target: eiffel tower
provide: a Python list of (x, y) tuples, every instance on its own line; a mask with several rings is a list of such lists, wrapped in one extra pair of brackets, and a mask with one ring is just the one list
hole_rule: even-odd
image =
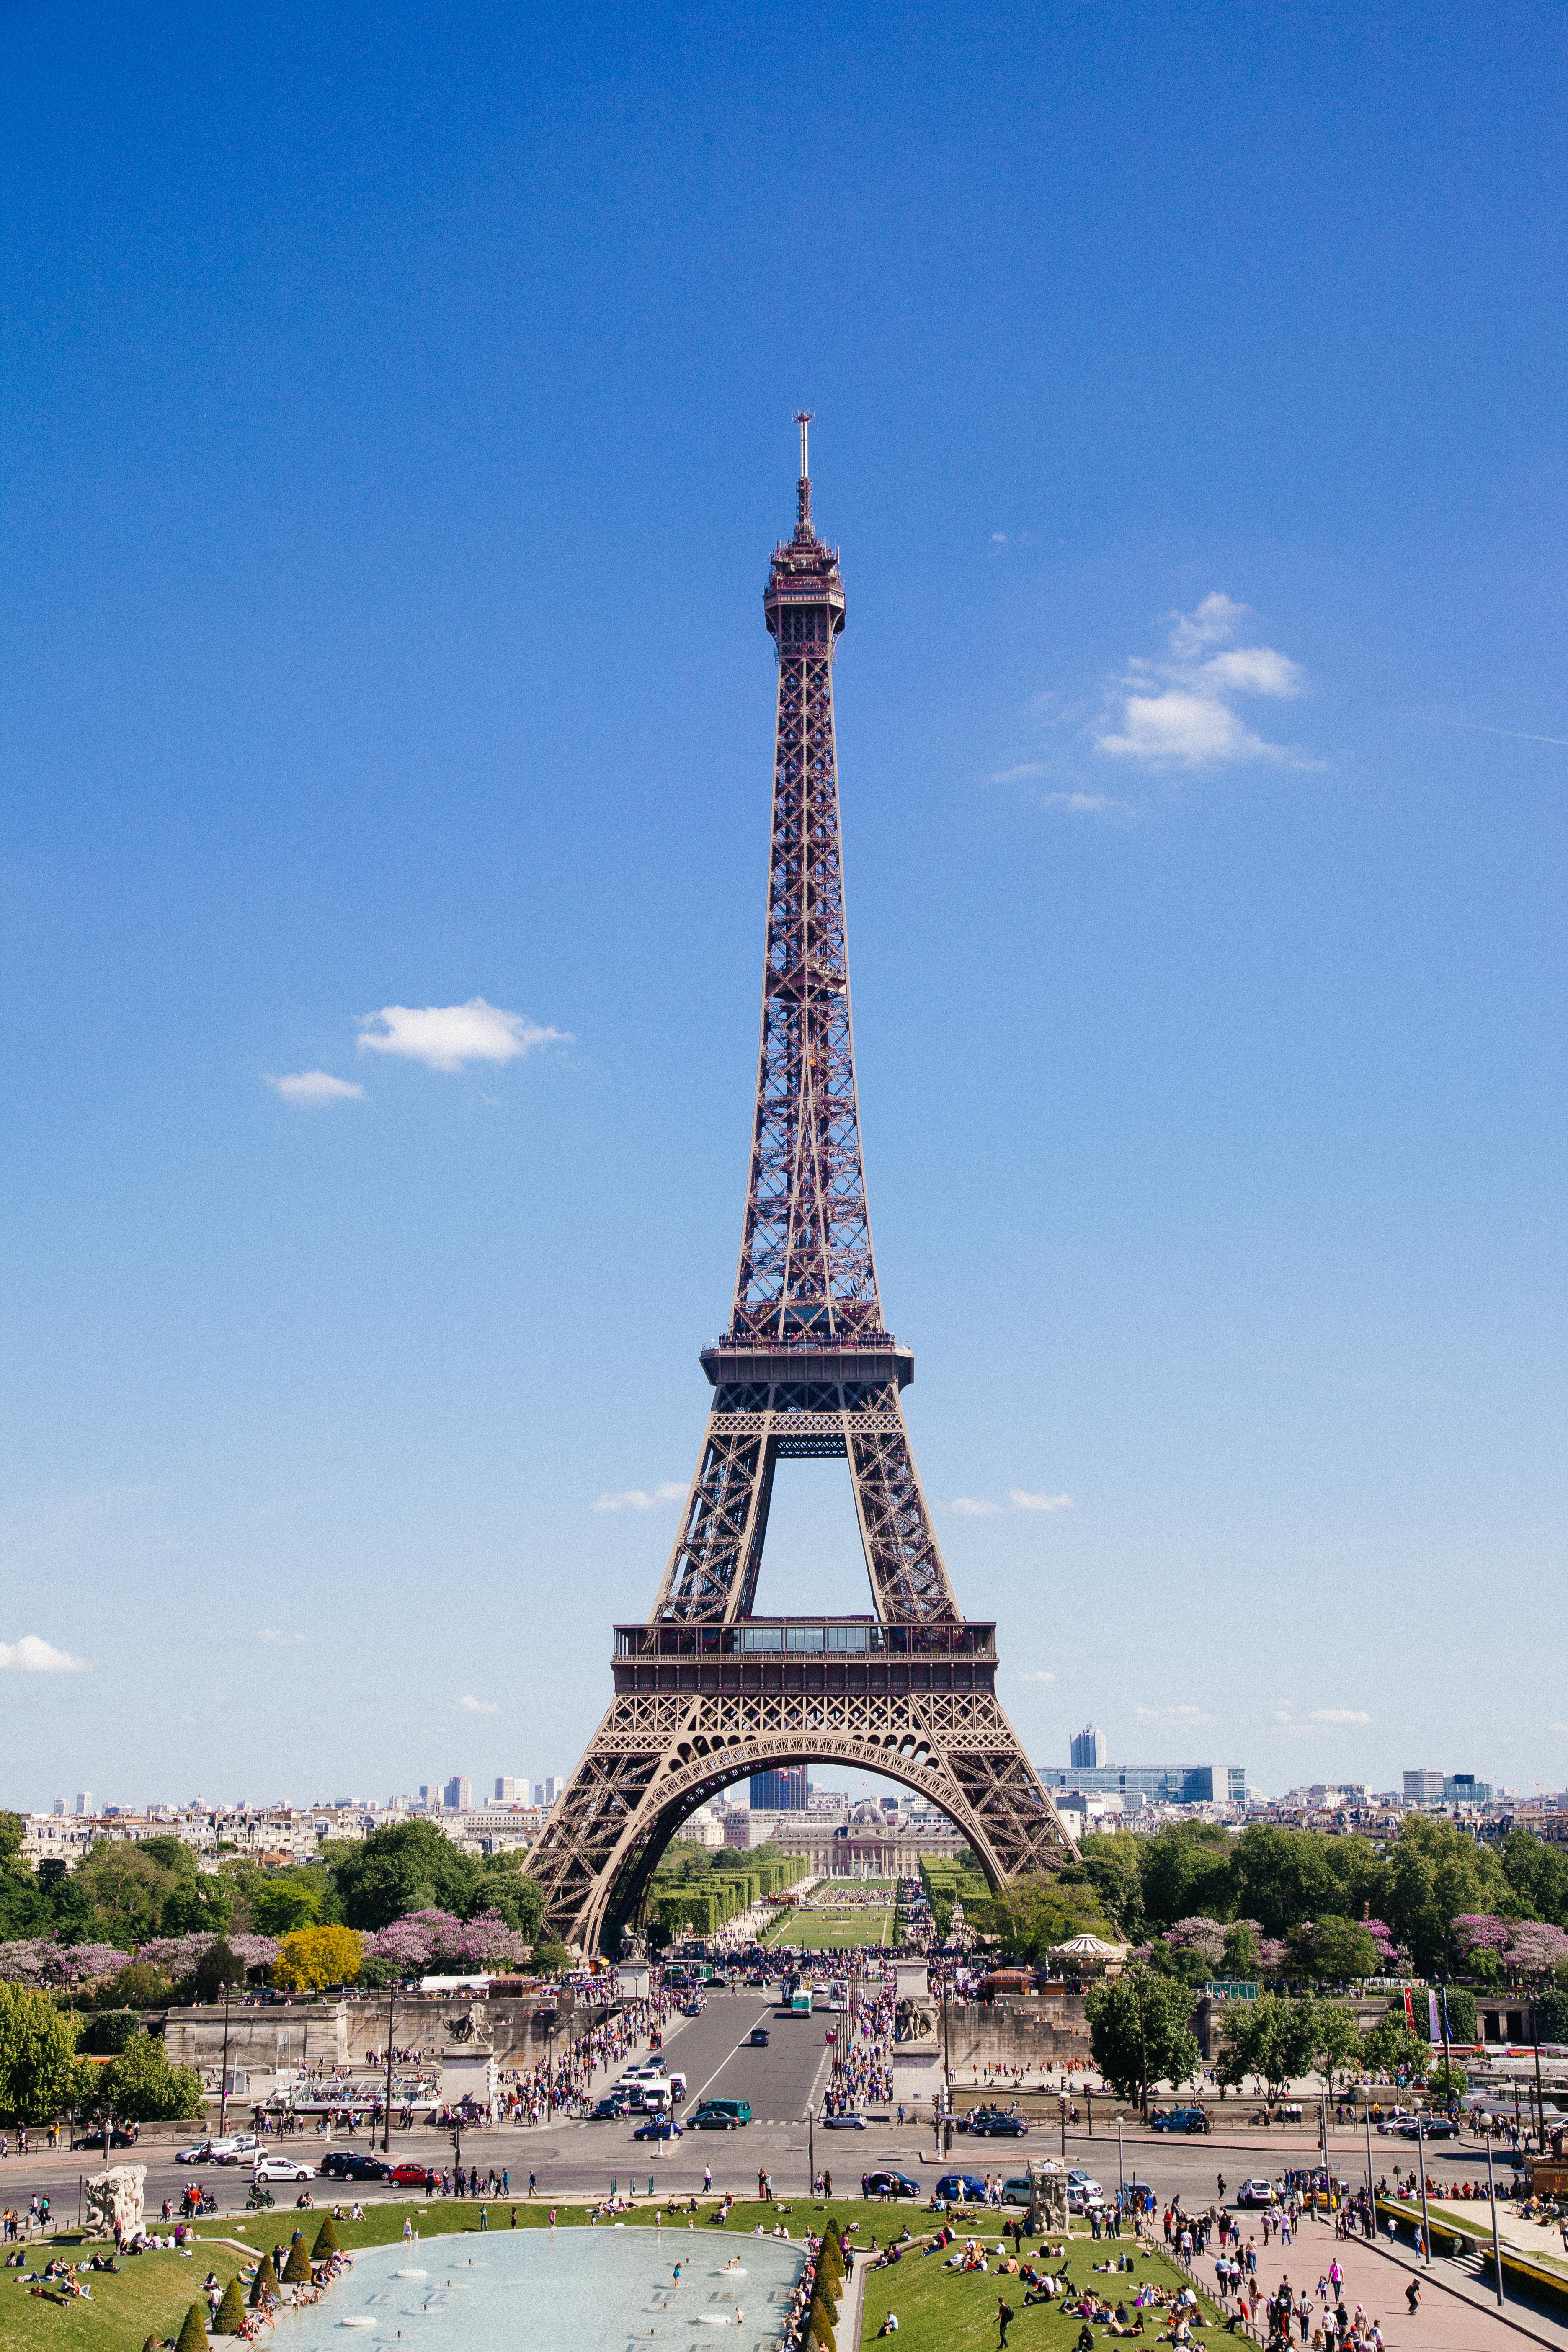
[[(639, 1911), (654, 1867), (674, 1832), (697, 1806), (741, 1777), (816, 1760), (894, 1778), (942, 1811), (968, 1841), (994, 1887), (1021, 1871), (1059, 1868), (1075, 1852), (995, 1694), (995, 1626), (963, 1618), (931, 1526), (900, 1405), (913, 1358), (884, 1327), (864, 1184), (853, 1052), (832, 686), (833, 660), (846, 610), (837, 554), (814, 530), (805, 413), (795, 532), (773, 551), (763, 604), (779, 661), (772, 835), (761, 1039), (749, 1184), (732, 1313), (727, 1332), (700, 1358), (714, 1393), (705, 1435), (658, 1601), (647, 1622), (616, 1627), (613, 1701), (530, 1860), (545, 1896), (547, 1931), (587, 1952), (609, 1945)], [(776, 1465), (783, 1460), (847, 1456), (875, 1613), (807, 1618), (752, 1614)]]

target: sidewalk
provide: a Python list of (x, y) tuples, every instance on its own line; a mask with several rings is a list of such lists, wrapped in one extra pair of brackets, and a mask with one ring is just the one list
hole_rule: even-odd
[[(1500, 2313), (1492, 2287), (1478, 2280), (1460, 2262), (1441, 2259), (1424, 2268), (1411, 2252), (1390, 2248), (1384, 2240), (1339, 2239), (1329, 2226), (1307, 2221), (1289, 2248), (1274, 2244), (1258, 2259), (1258, 2286), (1266, 2297), (1276, 2291), (1282, 2277), (1289, 2277), (1293, 2287), (1313, 2289), (1336, 2256), (1344, 2274), (1344, 2301), (1352, 2313), (1358, 2301), (1377, 2322), (1388, 2352), (1521, 2352), (1525, 2338), (1556, 2352), (1568, 2352), (1568, 2326), (1536, 2310), (1510, 2301)], [(1405, 2293), (1412, 2274), (1421, 2277), (1423, 2302), (1414, 2315), (1408, 2310)], [(1197, 2267), (1200, 2278), (1206, 2267), (1212, 2280), (1212, 2260)]]

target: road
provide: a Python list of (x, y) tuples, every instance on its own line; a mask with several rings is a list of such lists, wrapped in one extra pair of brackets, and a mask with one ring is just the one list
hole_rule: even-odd
[[(688, 2077), (687, 2116), (703, 2095), (748, 2099), (755, 2120), (733, 2133), (689, 2131), (675, 2144), (634, 2142), (629, 2123), (563, 2121), (533, 2128), (505, 2127), (463, 2134), (462, 2161), (510, 2171), (511, 2196), (523, 2195), (533, 2172), (540, 2196), (572, 2200), (655, 2179), (660, 2194), (701, 2192), (704, 2166), (711, 2166), (715, 2188), (754, 2197), (758, 2170), (768, 2171), (780, 2196), (807, 2191), (810, 2158), (832, 2169), (839, 2193), (853, 2190), (863, 2172), (889, 2164), (931, 2188), (942, 2168), (1015, 2175), (1031, 2155), (1059, 2155), (1063, 2145), (1054, 2119), (1037, 2119), (1026, 2139), (978, 2140), (956, 2134), (947, 2165), (937, 2164), (931, 2126), (872, 2123), (862, 2133), (807, 2131), (804, 2118), (820, 2103), (832, 2052), (825, 2034), (838, 2021), (820, 2010), (809, 2018), (789, 2018), (752, 1990), (713, 1993), (698, 2019), (671, 2021), (662, 2052), (669, 2067)], [(1309, 2131), (1235, 2133), (1192, 2140), (1124, 2131), (1121, 2160), (1126, 2179), (1143, 2179), (1163, 2199), (1179, 2189), (1188, 2205), (1207, 2206), (1222, 2172), (1231, 2191), (1247, 2177), (1317, 2162), (1316, 2135)], [(11, 2156), (0, 2168), (0, 2202), (25, 2210), (33, 2193), (48, 2193), (62, 2223), (75, 2221), (78, 2177), (101, 2168), (100, 2153)], [(1067, 2134), (1066, 2155), (1113, 2193), (1119, 2179), (1117, 2135), (1100, 2125), (1092, 2137), (1081, 2127)], [(146, 2146), (112, 2160), (146, 2162), (149, 2212), (178, 2195), (194, 2175), (173, 2161), (174, 2147)], [(395, 2158), (449, 2167), (454, 2153), (445, 2132), (422, 2126), (393, 2134)], [(1463, 2145), (1426, 2150), (1430, 2170), (1455, 2181), (1484, 2173), (1484, 2152)], [(225, 2215), (242, 2210), (249, 2179), (244, 2169), (208, 2166), (195, 2176), (214, 2189)], [(1359, 2131), (1334, 2131), (1331, 2142), (1335, 2170), (1358, 2182), (1364, 2175), (1364, 2140)], [(1408, 2143), (1373, 2138), (1375, 2175), (1411, 2162)], [(279, 2144), (285, 2151), (315, 2161), (324, 2146), (310, 2134)], [(312, 2186), (317, 2206), (341, 2195), (375, 2193), (320, 2181)], [(767, 2048), (750, 2048), (749, 2032), (760, 2023), (771, 2033)], [(292, 2191), (276, 2184), (279, 2210), (292, 2203)], [(974, 2092), (957, 2095), (960, 2109), (981, 2099)], [(333, 2144), (369, 2147), (364, 2136)]]

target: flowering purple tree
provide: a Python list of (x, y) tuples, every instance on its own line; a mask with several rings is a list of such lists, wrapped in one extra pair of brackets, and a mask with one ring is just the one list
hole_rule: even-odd
[(445, 1911), (428, 1910), (408, 1915), (364, 1938), (365, 1958), (385, 1962), (404, 1973), (476, 1973), (514, 1967), (523, 1960), (529, 1948), (525, 1939), (509, 1927), (493, 1910), (466, 1922)]
[(53, 1938), (29, 1938), (0, 1943), (0, 1979), (44, 1990), (112, 1974), (130, 1963), (131, 1954), (102, 1944), (61, 1945)]
[(193, 1974), (202, 1958), (220, 1941), (225, 1941), (247, 1969), (273, 1964), (278, 1956), (279, 1945), (275, 1938), (237, 1934), (223, 1939), (211, 1933), (195, 1932), (178, 1937), (151, 1938), (139, 1948), (137, 1958), (178, 1980)]
[(1217, 1966), (1223, 1958), (1226, 1931), (1223, 1923), (1203, 1915), (1194, 1915), (1176, 1921), (1162, 1940), (1177, 1950), (1187, 1949), (1197, 1951), (1212, 1966)]

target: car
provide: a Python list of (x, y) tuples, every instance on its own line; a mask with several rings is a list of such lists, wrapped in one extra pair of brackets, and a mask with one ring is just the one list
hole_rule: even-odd
[(1031, 2186), (1027, 2174), (1005, 2180), (1001, 2189), (1001, 2200), (1004, 2205), (1027, 2207), (1031, 2201)]
[(689, 2120), (692, 2126), (707, 2129), (732, 2129), (748, 2126), (752, 2119), (751, 2102), (727, 2099), (701, 2101)]
[(866, 2118), (855, 2113), (838, 2113), (822, 2117), (822, 2125), (825, 2129), (841, 2129), (862, 2130), (866, 2129)]
[(1274, 2187), (1268, 2179), (1258, 2178), (1244, 2180), (1239, 2186), (1232, 2201), (1235, 2207), (1240, 2210), (1263, 2210), (1271, 2207), (1276, 2201)]
[(353, 2180), (382, 2180), (389, 2178), (392, 2168), (378, 2158), (355, 2150), (331, 2150), (322, 2158), (319, 2168), (321, 2177)]
[(700, 2016), (702, 2011), (702, 2005), (700, 2000), (693, 1999), (682, 2004), (679, 2012), (685, 2018), (691, 2019)]
[(984, 2203), (986, 2195), (985, 2183), (981, 2178), (964, 2173), (952, 2173), (942, 2176), (937, 2182), (933, 2194), (934, 2200), (943, 2203)]
[(256, 2134), (243, 2133), (215, 2141), (212, 2145), (214, 2160), (224, 2165), (237, 2165), (252, 2158), (260, 2146)]
[(1202, 2105), (1177, 2106), (1168, 2111), (1157, 2110), (1151, 2120), (1151, 2129), (1157, 2132), (1193, 2134), (1207, 2134), (1211, 2128), (1208, 2117)]
[[(122, 2147), (135, 2147), (138, 2143), (139, 2133), (134, 2126), (113, 2126), (110, 2133), (110, 2146)], [(105, 2137), (104, 2130), (100, 2127), (71, 2139), (71, 2149), (102, 2149)], [(195, 2161), (203, 2159), (192, 2157), (181, 2160)]]
[(971, 2137), (1026, 2137), (1028, 2124), (1020, 2116), (997, 2112), (983, 2113), (970, 2118), (968, 2126)]
[(1104, 2201), (1103, 2193), (1098, 2185), (1069, 2184), (1067, 2200), (1069, 2214), (1083, 2216), (1102, 2207)]
[(921, 2193), (920, 2184), (910, 2177), (893, 2169), (879, 2169), (861, 2177), (861, 2195), (865, 2199), (883, 2198), (919, 2197)]
[[(212, 2160), (214, 2152), (214, 2142), (209, 2138), (176, 2150), (174, 2160), (180, 2164), (191, 2165)], [(91, 2145), (91, 2140), (73, 2142), (73, 2147)], [(95, 2137), (101, 2142), (101, 2133)]]
[(405, 2161), (395, 2166), (389, 2178), (394, 2186), (427, 2188), (433, 2177), (429, 2168), (415, 2162)]
[(660, 2114), (651, 2116), (631, 2135), (635, 2140), (666, 2140), (682, 2136), (683, 2126), (672, 2116)]
[(770, 2038), (768, 2028), (757, 2027), (752, 2029), (749, 2037), (749, 2042), (752, 2047), (768, 2047)]
[(316, 2168), (312, 2165), (298, 2161), (284, 2154), (258, 2154), (252, 2169), (252, 2179), (266, 2181), (296, 2182), (316, 2179)]
[(614, 2092), (600, 2098), (591, 2112), (588, 2120), (614, 2120), (626, 2116), (630, 2111), (630, 2097), (625, 2093)]
[(1103, 2185), (1082, 2167), (1068, 2168), (1068, 2177), (1069, 2187), (1076, 2186), (1085, 2189), (1099, 2196), (1103, 2194)]

